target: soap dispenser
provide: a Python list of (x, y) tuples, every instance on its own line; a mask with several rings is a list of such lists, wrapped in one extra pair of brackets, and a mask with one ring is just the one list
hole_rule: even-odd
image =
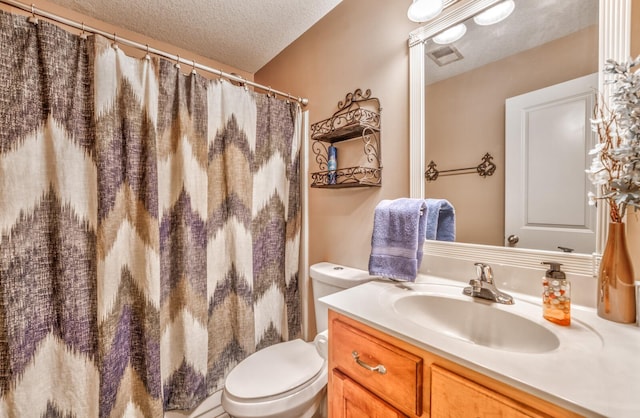
[(570, 282), (566, 279), (566, 275), (560, 268), (561, 264), (553, 262), (544, 262), (541, 264), (546, 264), (550, 266), (542, 280), (543, 288), (543, 296), (542, 300), (543, 306), (543, 317), (548, 320), (559, 325), (568, 326), (571, 318), (570, 313), (571, 295)]

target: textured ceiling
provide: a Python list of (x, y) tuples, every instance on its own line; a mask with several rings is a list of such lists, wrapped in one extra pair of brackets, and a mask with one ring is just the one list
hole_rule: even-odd
[[(467, 32), (463, 38), (452, 45), (464, 56), (463, 60), (439, 67), (427, 57), (425, 60), (427, 84), (457, 75), (475, 68), (565, 36), (589, 26), (598, 24), (598, 0), (515, 0), (516, 6), (512, 14), (504, 21), (491, 26), (478, 26), (471, 19), (466, 23)], [(426, 52), (442, 47), (429, 40), (426, 45)]]
[(194, 52), (198, 54), (251, 73), (257, 71), (343, 0), (107, 0), (51, 0), (52, 2), (81, 13)]

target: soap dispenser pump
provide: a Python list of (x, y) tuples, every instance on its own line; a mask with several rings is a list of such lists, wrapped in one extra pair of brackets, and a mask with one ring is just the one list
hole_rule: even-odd
[(566, 326), (570, 325), (571, 314), (570, 316), (571, 293), (570, 282), (566, 279), (566, 275), (560, 268), (561, 264), (554, 262), (544, 262), (541, 264), (546, 264), (550, 266), (542, 280), (543, 288), (543, 295), (542, 299), (543, 307), (543, 317), (547, 320), (560, 325)]

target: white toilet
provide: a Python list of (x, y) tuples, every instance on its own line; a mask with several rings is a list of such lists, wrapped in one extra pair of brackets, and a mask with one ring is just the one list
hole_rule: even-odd
[[(222, 396), (222, 406), (229, 415), (238, 418), (311, 418), (317, 413), (325, 397), (328, 372), (326, 358), (321, 357), (320, 352), (326, 357), (326, 346), (317, 348), (315, 343), (298, 339), (273, 345), (253, 354), (238, 364), (227, 376)], [(311, 266), (310, 273), (313, 287), (316, 322), (318, 333), (328, 329), (327, 308), (317, 302), (319, 298), (357, 285), (374, 279), (363, 271), (324, 262)]]

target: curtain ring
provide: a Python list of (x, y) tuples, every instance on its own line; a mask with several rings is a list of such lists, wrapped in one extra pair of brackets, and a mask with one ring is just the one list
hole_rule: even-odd
[(289, 104), (290, 104), (291, 100), (291, 96), (290, 93), (287, 93), (287, 98), (286, 103)]
[(35, 13), (35, 6), (32, 2), (31, 7), (31, 11), (32, 15), (27, 19), (28, 22), (34, 24), (34, 25), (38, 25), (39, 21)]
[(194, 58), (192, 61), (193, 62), (192, 67), (192, 71), (190, 72), (194, 75), (197, 74), (196, 67), (196, 63)]
[(230, 73), (233, 75), (239, 78), (241, 80), (236, 83), (240, 83), (238, 85), (243, 87), (245, 91), (248, 91), (248, 86), (245, 79), (241, 76), (237, 74), (233, 73)]
[(178, 69), (180, 69), (181, 68), (180, 63), (180, 56), (178, 55), (177, 54), (176, 59), (175, 68)]
[(85, 31), (85, 25), (83, 21), (82, 24), (82, 30), (80, 36), (80, 37), (82, 40), (86, 40), (87, 39), (87, 35)]
[(145, 44), (146, 48), (145, 60), (149, 61), (151, 58), (151, 56), (149, 50), (149, 45), (147, 44)]
[(113, 37), (113, 41), (112, 45), (113, 49), (118, 50), (119, 48), (117, 42), (117, 36), (115, 32), (114, 31)]

